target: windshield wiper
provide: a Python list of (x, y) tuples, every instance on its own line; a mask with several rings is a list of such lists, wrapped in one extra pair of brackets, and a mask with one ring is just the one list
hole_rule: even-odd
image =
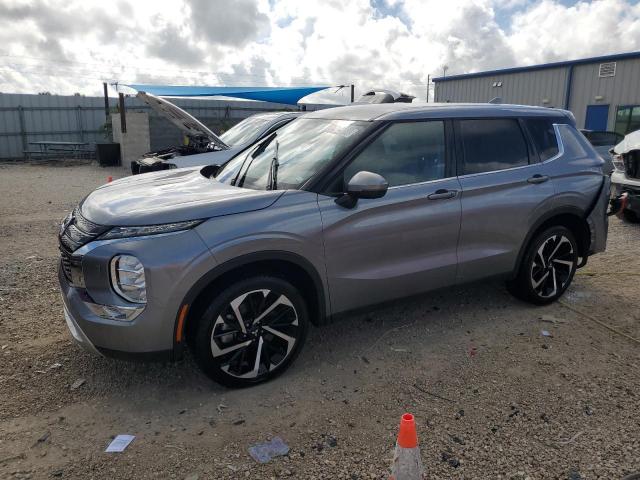
[[(234, 179), (230, 183), (230, 185), (237, 186), (241, 187), (244, 182), (245, 177), (248, 170), (256, 157), (264, 151), (273, 139), (277, 136), (277, 132), (274, 132), (261, 142), (251, 153), (246, 155)], [(241, 175), (246, 162), (250, 156), (251, 160), (248, 165), (242, 176)]]
[(277, 190), (277, 177), (279, 165), (278, 155), (279, 147), (279, 143), (276, 139), (275, 146), (275, 151), (273, 159), (272, 159), (269, 171), (269, 182), (267, 186), (267, 190)]

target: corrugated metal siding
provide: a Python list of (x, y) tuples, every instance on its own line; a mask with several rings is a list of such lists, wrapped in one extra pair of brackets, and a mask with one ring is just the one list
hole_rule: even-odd
[[(569, 70), (568, 65), (555, 68), (514, 73), (497, 74), (489, 76), (456, 79), (440, 81), (435, 84), (436, 102), (468, 102), (475, 103), (486, 102), (495, 97), (501, 97), (504, 103), (509, 103), (564, 108), (567, 78)], [(609, 104), (608, 129), (613, 131), (617, 107), (623, 105), (640, 105), (640, 59), (617, 60), (616, 73), (614, 77), (599, 77), (599, 62), (574, 66), (569, 107), (574, 114), (578, 127), (583, 128), (585, 124), (587, 105)], [(493, 82), (503, 82), (503, 87), (492, 87)], [(603, 100), (596, 100), (596, 96), (602, 96)], [(544, 103), (543, 99), (548, 99), (549, 103)]]
[[(0, 94), (0, 159), (19, 159), (24, 157), (23, 153), (25, 149), (33, 149), (29, 142), (43, 140), (80, 141), (92, 143), (105, 141), (104, 130), (105, 118), (103, 97), (12, 94)], [(222, 127), (228, 128), (248, 116), (264, 111), (292, 110), (296, 107), (272, 103), (218, 100), (174, 99), (173, 102), (216, 130)], [(126, 108), (135, 111), (144, 111), (150, 114), (151, 139), (152, 149), (181, 143), (182, 133), (169, 122), (162, 119), (144, 103), (133, 97), (127, 97)], [(308, 111), (328, 106), (308, 105)], [(117, 99), (111, 97), (110, 104), (112, 108), (116, 107)], [(153, 126), (159, 126), (154, 134)]]
[[(608, 130), (614, 130), (616, 110), (619, 105), (640, 105), (640, 59), (631, 59), (617, 62), (615, 77), (599, 77), (599, 63), (578, 66), (574, 67), (573, 82), (571, 95), (570, 108), (574, 114), (578, 125), (582, 128), (585, 124), (587, 105), (609, 105)], [(601, 96), (603, 100), (596, 100), (596, 96)]]
[[(500, 97), (504, 103), (545, 106), (552, 107), (563, 107), (564, 89), (567, 73), (566, 68), (558, 68), (531, 72), (527, 72), (462, 79), (440, 82), (436, 83), (436, 102), (465, 102), (478, 103), (487, 102), (496, 97)], [(492, 87), (495, 82), (502, 82), (502, 87)], [(546, 98), (549, 103), (543, 103)]]

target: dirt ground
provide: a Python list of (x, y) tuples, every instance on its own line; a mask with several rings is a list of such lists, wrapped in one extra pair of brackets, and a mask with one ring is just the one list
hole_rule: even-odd
[[(94, 357), (73, 344), (64, 322), (56, 275), (58, 257), (55, 237), (60, 219), (94, 188), (106, 181), (107, 175), (122, 176), (121, 170), (69, 163), (64, 166), (0, 165), (0, 478), (129, 479), (147, 478), (192, 479), (386, 479), (401, 413), (410, 412), (416, 416), (426, 478), (481, 479), (617, 479), (640, 468), (640, 345), (594, 321), (603, 322), (620, 332), (640, 340), (640, 226), (611, 219), (608, 251), (591, 259), (560, 303), (538, 309), (513, 299), (499, 282), (487, 282), (426, 295), (312, 330), (304, 350), (290, 370), (273, 382), (249, 389), (229, 390), (214, 384), (199, 372), (190, 357), (177, 364), (139, 364)], [(279, 435), (290, 447), (290, 453), (261, 466), (248, 456), (247, 447)], [(137, 436), (123, 454), (104, 453), (106, 446), (117, 433)]]

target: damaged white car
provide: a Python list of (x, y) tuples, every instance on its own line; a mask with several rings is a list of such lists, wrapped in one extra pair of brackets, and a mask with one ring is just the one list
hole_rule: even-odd
[(614, 170), (611, 176), (613, 199), (613, 208), (621, 212), (624, 218), (628, 221), (635, 223), (640, 222), (640, 129), (626, 135), (622, 142), (616, 145), (612, 150), (613, 158)]
[(145, 92), (138, 92), (137, 97), (146, 103), (162, 116), (168, 119), (184, 133), (188, 141), (185, 145), (172, 147), (147, 153), (140, 158), (131, 162), (131, 172), (135, 174), (178, 168), (214, 165), (221, 166), (256, 142), (282, 127), (304, 112), (290, 111), (261, 113), (253, 115), (243, 120), (221, 135), (217, 135), (205, 125), (187, 112), (165, 99)]

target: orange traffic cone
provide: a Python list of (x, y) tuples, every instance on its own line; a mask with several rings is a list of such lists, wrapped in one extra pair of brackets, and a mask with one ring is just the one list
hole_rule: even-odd
[(108, 176), (107, 181), (107, 183), (111, 183), (113, 181), (113, 177), (112, 176)]
[(392, 472), (390, 480), (423, 480), (423, 472), (414, 417), (412, 414), (407, 413), (402, 415), (392, 467)]

